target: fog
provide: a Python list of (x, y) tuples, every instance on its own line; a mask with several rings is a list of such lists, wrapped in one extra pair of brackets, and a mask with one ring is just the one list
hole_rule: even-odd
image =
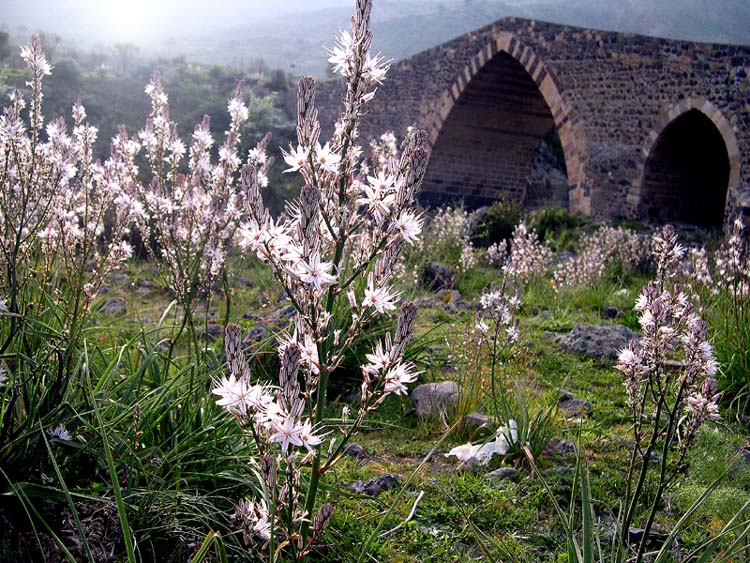
[(24, 26), (30, 30), (43, 30), (55, 33), (63, 37), (88, 42), (130, 42), (140, 46), (168, 36), (180, 36), (238, 25), (255, 24), (278, 17), (299, 15), (305, 12), (352, 5), (352, 0), (286, 0), (278, 1), (256, 0), (15, 0), (0, 0), (0, 24), (10, 27)]
[[(244, 68), (249, 61), (261, 59), (271, 68), (283, 68), (295, 74), (306, 73), (320, 76), (326, 71), (324, 46), (330, 46), (336, 28), (346, 26), (354, 4), (353, 0), (0, 0), (0, 30), (10, 31), (12, 42), (19, 44), (32, 32), (41, 31), (55, 34), (62, 39), (62, 51), (72, 49), (108, 52), (118, 43), (132, 43), (141, 57), (183, 57), (192, 62)], [(507, 16), (515, 16), (592, 28), (709, 42), (750, 44), (750, 0), (561, 0), (374, 0), (373, 21), (376, 48), (390, 58), (402, 58)]]

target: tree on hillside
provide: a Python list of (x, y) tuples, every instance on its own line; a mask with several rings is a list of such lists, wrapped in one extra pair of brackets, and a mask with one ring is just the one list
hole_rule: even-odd
[(55, 60), (55, 53), (57, 49), (62, 41), (61, 37), (55, 33), (41, 32), (39, 35), (43, 51), (47, 55), (48, 60), (53, 61)]
[(9, 34), (6, 32), (0, 30), (0, 63), (10, 57), (12, 51), (10, 46), (9, 39)]
[(128, 42), (118, 43), (113, 47), (113, 54), (114, 68), (123, 75), (127, 74), (131, 68), (137, 56), (139, 49), (136, 45)]

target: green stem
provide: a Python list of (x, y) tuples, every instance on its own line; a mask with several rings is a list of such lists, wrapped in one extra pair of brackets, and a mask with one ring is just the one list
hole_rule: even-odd
[(657, 409), (654, 418), (654, 424), (651, 436), (647, 448), (644, 453), (641, 462), (641, 469), (636, 487), (630, 499), (626, 499), (629, 503), (623, 520), (622, 539), (623, 543), (627, 543), (629, 528), (634, 516), (635, 509), (645, 483), (651, 453), (656, 444), (659, 433), (659, 422), (665, 397), (661, 396), (657, 405)]

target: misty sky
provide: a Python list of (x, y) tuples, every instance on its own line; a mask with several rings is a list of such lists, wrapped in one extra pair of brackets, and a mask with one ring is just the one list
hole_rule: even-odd
[(32, 30), (48, 30), (65, 36), (108, 43), (128, 41), (138, 44), (169, 35), (180, 35), (207, 30), (218, 29), (240, 24), (255, 23), (285, 15), (291, 15), (306, 11), (353, 5), (353, 0), (110, 0), (0, 0), (0, 23), (13, 27), (23, 25)]
[[(126, 42), (137, 44), (143, 56), (184, 56), (193, 62), (238, 66), (249, 59), (262, 58), (274, 68), (295, 67), (295, 71), (316, 74), (325, 72), (323, 45), (329, 45), (336, 28), (346, 26), (356, 0), (0, 0), (0, 28), (14, 32), (16, 41), (24, 41), (31, 31), (53, 32), (62, 37), (66, 47), (107, 51), (114, 43)], [(400, 58), (430, 47), (509, 15), (593, 28), (709, 42), (750, 44), (750, 0), (374, 0), (373, 27), (376, 33), (376, 47), (388, 56)]]

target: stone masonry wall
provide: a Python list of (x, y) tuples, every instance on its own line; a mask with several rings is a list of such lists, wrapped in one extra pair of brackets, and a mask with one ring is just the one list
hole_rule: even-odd
[[(414, 124), (428, 131), (433, 149), (425, 189), (429, 200), (456, 195), (479, 204), (502, 190), (520, 198), (536, 147), (550, 125), (556, 127), (563, 147), (568, 177), (570, 210), (588, 215), (636, 217), (643, 213), (641, 184), (646, 161), (661, 132), (678, 116), (695, 108), (711, 120), (723, 139), (729, 162), (727, 213), (750, 209), (750, 47), (686, 42), (586, 29), (513, 18), (507, 18), (394, 64), (370, 108), (362, 130), (363, 138), (392, 128), (398, 135)], [(322, 122), (330, 129), (340, 101), (340, 82), (320, 84), (318, 102)]]

